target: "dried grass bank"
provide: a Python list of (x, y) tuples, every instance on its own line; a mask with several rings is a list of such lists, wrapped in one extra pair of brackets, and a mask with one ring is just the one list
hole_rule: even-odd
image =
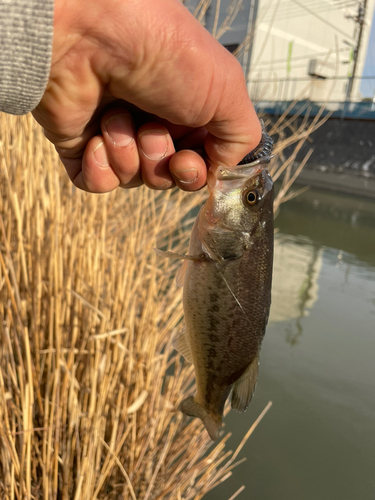
[(30, 116), (19, 118), (2, 115), (0, 121), (0, 331), (0, 499), (36, 498), (89, 499), (141, 498), (145, 499), (200, 498), (229, 474), (233, 463), (225, 449), (226, 437), (213, 447), (199, 420), (189, 421), (175, 410), (181, 398), (193, 389), (193, 368), (182, 364), (172, 347), (172, 338), (180, 330), (182, 317), (181, 292), (173, 283), (174, 263), (160, 259), (153, 251), (154, 246), (178, 246), (183, 252), (187, 246), (189, 220), (188, 213), (202, 201), (204, 193), (189, 196), (177, 191), (154, 192), (144, 188), (129, 191), (119, 190), (108, 195), (91, 195), (75, 190), (60, 167), (56, 155)]
[[(202, 203), (206, 193), (186, 194), (178, 191), (156, 192), (143, 188), (126, 191), (119, 189), (108, 195), (85, 194), (73, 187), (59, 163), (56, 154), (30, 116), (20, 118), (0, 115), (0, 486), (0, 499), (140, 499), (145, 500), (198, 499), (229, 476), (242, 446), (256, 425), (250, 429), (239, 449), (233, 454), (225, 449), (228, 433), (216, 444), (212, 444), (199, 419), (189, 420), (176, 410), (180, 400), (195, 389), (193, 367), (183, 363), (172, 347), (172, 339), (182, 328), (182, 291), (173, 284), (177, 263), (161, 259), (152, 250), (157, 246), (183, 253), (187, 248), (192, 210)], [(288, 174), (276, 202), (277, 207), (294, 177)], [(301, 129), (295, 137), (303, 140), (305, 131)], [(292, 161), (284, 165), (284, 169), (290, 172)]]

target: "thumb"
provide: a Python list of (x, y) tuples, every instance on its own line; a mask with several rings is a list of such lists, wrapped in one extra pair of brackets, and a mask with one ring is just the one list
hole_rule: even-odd
[(219, 104), (210, 122), (205, 125), (208, 131), (204, 144), (208, 159), (210, 164), (215, 165), (232, 166), (236, 165), (250, 152), (258, 145), (261, 139), (262, 132), (260, 123), (248, 94), (244, 75), (241, 66), (237, 62), (237, 71), (235, 71), (228, 77), (218, 100)]

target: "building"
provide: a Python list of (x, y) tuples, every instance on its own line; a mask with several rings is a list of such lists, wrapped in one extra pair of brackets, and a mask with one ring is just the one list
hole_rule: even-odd
[[(362, 100), (360, 87), (374, 9), (374, 0), (311, 0), (307, 2), (303, 0), (259, 0), (251, 66), (248, 74), (249, 92), (254, 101), (280, 101), (307, 100), (317, 102), (342, 102), (348, 99), (356, 102)], [(360, 38), (360, 46), (355, 66), (355, 52)], [(354, 69), (356, 78), (352, 78)]]
[[(197, 0), (185, 0), (185, 4), (201, 21), (228, 49), (237, 54), (248, 80), (248, 89), (253, 102), (276, 102), (305, 101), (337, 103), (348, 100), (357, 102), (362, 100), (361, 81), (374, 11), (375, 0), (223, 0), (219, 1)], [(355, 59), (359, 38), (360, 44), (356, 65)]]

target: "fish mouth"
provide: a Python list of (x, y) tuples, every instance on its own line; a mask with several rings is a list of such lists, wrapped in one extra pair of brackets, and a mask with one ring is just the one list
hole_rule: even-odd
[(229, 167), (217, 166), (209, 170), (208, 174), (207, 183), (210, 195), (215, 197), (219, 193), (224, 196), (236, 196), (236, 190), (242, 191), (251, 179), (254, 179), (254, 188), (261, 184), (263, 187), (262, 199), (273, 189), (273, 182), (267, 167), (272, 157), (262, 157), (250, 163), (246, 164), (237, 165), (233, 167)]
[(269, 156), (264, 156), (250, 163), (242, 164), (237, 165), (233, 167), (222, 167), (218, 166), (215, 171), (214, 174), (217, 180), (234, 180), (247, 179), (253, 176), (258, 175), (263, 171), (268, 174), (267, 166), (270, 162), (274, 155)]

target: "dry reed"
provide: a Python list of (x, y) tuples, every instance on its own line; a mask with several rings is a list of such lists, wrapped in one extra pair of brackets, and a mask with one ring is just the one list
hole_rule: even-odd
[(177, 191), (153, 192), (144, 188), (129, 191), (119, 190), (107, 195), (91, 195), (75, 190), (60, 167), (55, 153), (30, 116), (19, 118), (0, 115), (0, 317), (1, 350), (0, 355), (0, 499), (140, 499), (199, 498), (229, 475), (234, 464), (225, 448), (228, 434), (213, 446), (199, 420), (187, 420), (176, 409), (181, 398), (193, 390), (194, 368), (183, 363), (172, 347), (172, 339), (182, 327), (181, 291), (173, 284), (174, 264), (156, 257), (152, 247), (161, 246), (185, 250), (192, 212), (205, 194), (187, 195)]

